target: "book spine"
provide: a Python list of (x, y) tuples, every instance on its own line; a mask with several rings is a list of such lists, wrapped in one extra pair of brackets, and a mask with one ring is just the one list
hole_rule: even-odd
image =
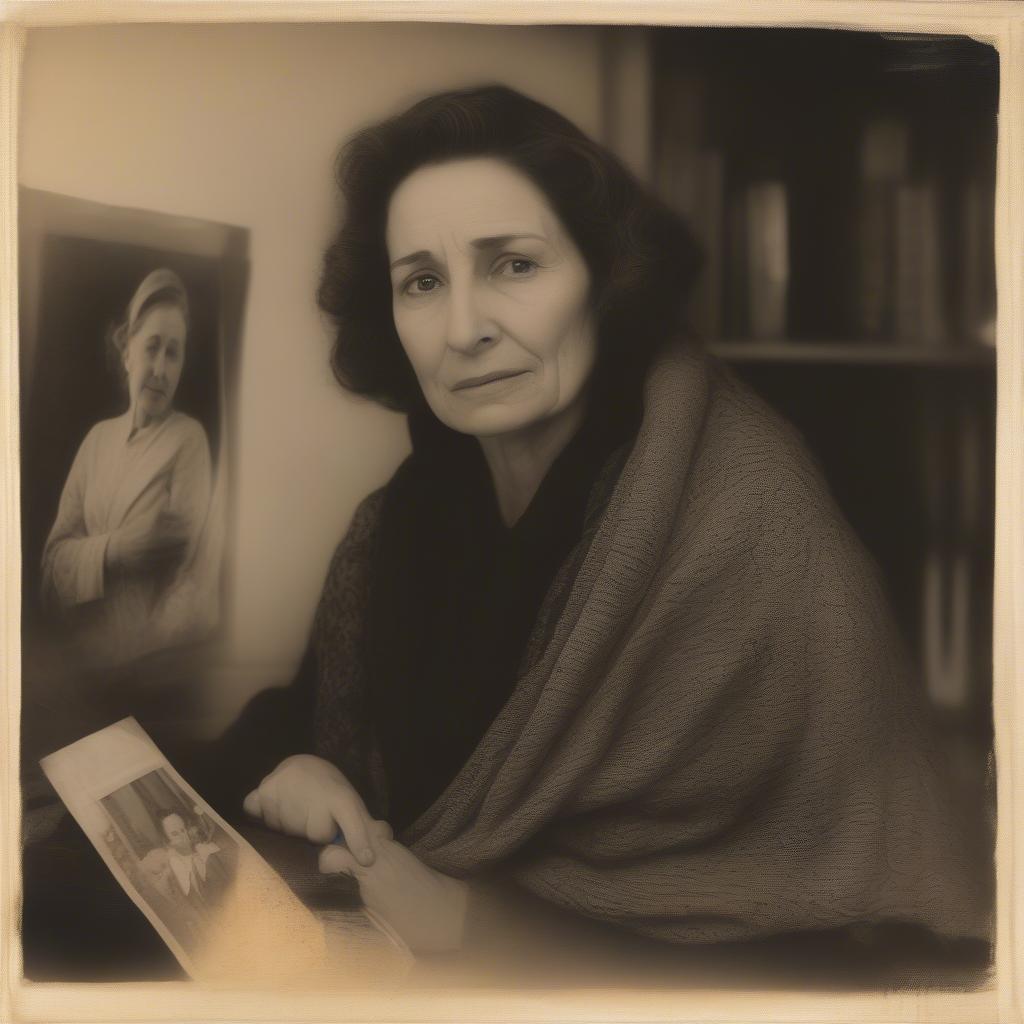
[(891, 336), (893, 329), (894, 284), (893, 279), (894, 237), (894, 189), (887, 182), (869, 182), (865, 184), (861, 200), (858, 243), (859, 293), (858, 311), (860, 320), (860, 332), (865, 338), (878, 339)]
[(909, 163), (909, 132), (906, 123), (892, 118), (879, 118), (866, 123), (860, 142), (861, 189), (857, 241), (857, 266), (856, 321), (863, 336), (870, 339), (892, 338), (897, 332), (897, 195), (900, 185), (907, 180)]
[(726, 278), (725, 285), (726, 303), (723, 317), (725, 330), (731, 338), (744, 339), (750, 334), (747, 246), (747, 217), (745, 192), (741, 189), (732, 193), (728, 202)]
[(947, 317), (945, 306), (945, 292), (942, 283), (943, 254), (939, 190), (934, 183), (928, 183), (921, 186), (919, 203), (921, 264), (920, 271), (920, 296), (921, 320), (919, 335), (922, 341), (931, 345), (941, 346), (948, 342)]
[(746, 253), (749, 319), (750, 335), (757, 339), (775, 339), (784, 336), (786, 329), (789, 274), (788, 198), (785, 184), (776, 180), (752, 184), (746, 192)]
[(983, 413), (970, 395), (945, 395), (923, 409), (924, 480), (926, 552), (922, 578), (921, 627), (922, 657), (928, 694), (935, 705), (950, 712), (967, 713), (974, 699), (975, 681), (985, 673), (985, 644), (977, 629), (987, 618), (978, 611), (990, 597), (986, 592), (976, 553), (985, 546), (987, 489), (984, 455), (987, 445)]
[(897, 341), (943, 345), (948, 337), (942, 285), (938, 193), (932, 184), (898, 186), (896, 197), (896, 308), (895, 325)]
[(963, 336), (968, 342), (993, 345), (995, 340), (994, 193), (994, 184), (975, 179), (967, 183), (963, 192), (963, 276), (960, 325)]

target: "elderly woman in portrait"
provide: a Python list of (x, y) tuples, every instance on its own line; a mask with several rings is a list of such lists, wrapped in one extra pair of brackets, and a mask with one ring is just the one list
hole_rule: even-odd
[(528, 899), (559, 914), (668, 943), (706, 943), (901, 921), (948, 936), (987, 936), (987, 873), (952, 808), (876, 568), (848, 526), (797, 433), (686, 334), (683, 308), (699, 261), (685, 226), (632, 179), (615, 158), (555, 112), (502, 86), (437, 95), (353, 138), (338, 165), (345, 214), (324, 266), (319, 302), (337, 326), (332, 368), (344, 388), (407, 413), (413, 451), (386, 485), (362, 501), (331, 563), (306, 654), (292, 687), (257, 695), (217, 748), (221, 792), (271, 827), (324, 845), (321, 869), (354, 875), (363, 898), (418, 950), (450, 949), (474, 943), (474, 923)]
[(57, 514), (43, 553), (43, 598), (67, 617), (86, 660), (96, 665), (113, 665), (195, 636), (208, 625), (209, 600), (197, 572), (197, 556), (211, 500), (211, 463), (205, 430), (196, 420), (174, 409), (174, 398), (186, 359), (189, 318), (188, 298), (180, 277), (168, 269), (157, 269), (140, 282), (113, 337), (127, 385), (128, 406), (123, 415), (97, 423), (81, 443), (64, 486)]

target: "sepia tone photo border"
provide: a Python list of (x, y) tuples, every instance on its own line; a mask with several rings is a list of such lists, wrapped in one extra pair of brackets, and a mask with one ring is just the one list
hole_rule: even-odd
[[(0, 875), (0, 1021), (299, 1021), (709, 1021), (1024, 1022), (1024, 848), (1014, 824), (1024, 820), (1024, 512), (1024, 8), (1013, 0), (780, 0), (752, 5), (748, 0), (583, 0), (473, 0), (358, 0), (238, 2), (234, 0), (10, 0), (0, 7), (0, 517), (0, 629), (3, 635), (0, 656), (0, 820), (3, 824)], [(132, 22), (236, 22), (435, 21), (495, 24), (637, 24), (807, 27), (970, 35), (997, 48), (1001, 62), (996, 206), (997, 314), (997, 418), (994, 661), (994, 708), (998, 790), (996, 962), (992, 983), (978, 992), (904, 992), (863, 994), (692, 990), (677, 992), (633, 990), (544, 992), (461, 990), (382, 992), (252, 992), (203, 989), (188, 983), (110, 985), (34, 984), (22, 980), (18, 930), (20, 891), (20, 799), (18, 785), (20, 682), (20, 588), (17, 252), (17, 153), (19, 77), (26, 36), (34, 27)]]

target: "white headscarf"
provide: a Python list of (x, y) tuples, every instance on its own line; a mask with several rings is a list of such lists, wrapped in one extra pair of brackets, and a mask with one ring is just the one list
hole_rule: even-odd
[(180, 277), (173, 271), (167, 268), (159, 268), (146, 276), (136, 290), (129, 304), (127, 319), (124, 326), (124, 339), (131, 336), (136, 327), (141, 313), (150, 299), (155, 295), (163, 291), (171, 292), (174, 300), (181, 307), (187, 321), (189, 307), (185, 287)]

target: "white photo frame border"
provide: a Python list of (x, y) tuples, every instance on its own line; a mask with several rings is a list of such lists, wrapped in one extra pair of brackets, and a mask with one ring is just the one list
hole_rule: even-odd
[[(0, 1019), (24, 1021), (190, 1020), (651, 1021), (838, 1021), (1019, 1022), (1024, 1020), (1024, 897), (1024, 850), (1013, 823), (1024, 819), (1024, 647), (1024, 433), (1024, 8), (1010, 0), (781, 0), (755, 5), (743, 0), (587, 0), (519, 0), (514, 6), (492, 0), (294, 0), (195, 0), (9, 0), (0, 11), (0, 227), (0, 572), (3, 656), (0, 660), (0, 703), (7, 756), (0, 763), (0, 818), (4, 823), (0, 884), (2, 939)], [(295, 22), (300, 21), (408, 21), (531, 24), (546, 23), (771, 26), (970, 35), (997, 48), (1000, 60), (996, 210), (997, 330), (997, 418), (993, 702), (998, 793), (996, 958), (993, 984), (977, 992), (912, 992), (864, 994), (696, 990), (674, 993), (635, 990), (543, 992), (461, 990), (424, 993), (279, 993), (207, 991), (186, 983), (107, 985), (38, 984), (22, 981), (18, 933), (20, 890), (20, 797), (18, 787), (20, 648), (20, 599), (17, 252), (17, 134), (20, 70), (26, 35), (34, 27), (132, 22)]]

